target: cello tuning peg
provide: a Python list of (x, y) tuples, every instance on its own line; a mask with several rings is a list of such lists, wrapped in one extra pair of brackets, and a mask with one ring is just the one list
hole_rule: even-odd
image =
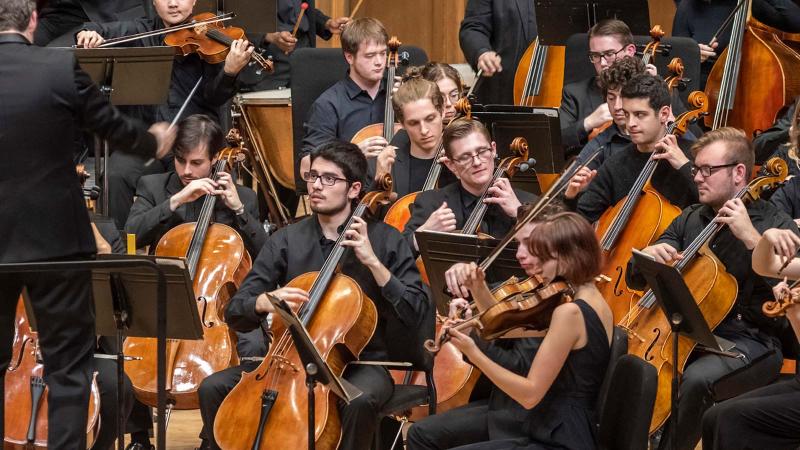
[(521, 172), (525, 172), (534, 167), (537, 161), (533, 158), (529, 158), (528, 160), (524, 162), (519, 165), (519, 169)]

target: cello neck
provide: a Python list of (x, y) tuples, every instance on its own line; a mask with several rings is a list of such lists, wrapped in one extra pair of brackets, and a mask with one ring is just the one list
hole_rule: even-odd
[[(191, 278), (194, 279), (195, 274), (208, 229), (210, 225), (217, 197), (214, 195), (206, 195), (194, 230), (186, 256), (187, 264)], [(214, 166), (213, 173), (213, 178), (216, 182), (217, 174), (225, 169), (226, 162), (225, 158), (219, 158)]]
[(395, 118), (394, 109), (392, 103), (392, 90), (394, 81), (396, 74), (396, 66), (393, 64), (388, 64), (387, 71), (386, 94), (383, 129), (383, 138), (390, 143), (394, 136), (394, 126)]
[(444, 151), (443, 142), (441, 138), (437, 150), (435, 154), (428, 174), (421, 190), (424, 191), (428, 191), (434, 189), (436, 186), (442, 170), (442, 165), (439, 161), (444, 155)]
[(465, 222), (461, 232), (463, 234), (476, 234), (479, 227), (487, 210), (487, 206), (484, 202), (488, 194), (489, 189), (500, 177), (506, 169), (500, 164), (495, 170), (492, 178), (483, 191), (480, 197), (476, 200), (476, 204), (472, 212)]

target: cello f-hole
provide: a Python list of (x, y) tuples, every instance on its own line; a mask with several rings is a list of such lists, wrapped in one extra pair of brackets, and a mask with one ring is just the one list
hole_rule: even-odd
[(654, 360), (654, 356), (650, 353), (658, 341), (661, 335), (661, 331), (658, 327), (653, 329), (654, 338), (651, 342), (644, 354), (645, 361), (650, 361)]
[(620, 285), (623, 278), (623, 269), (620, 265), (615, 268), (616, 275), (616, 279), (614, 289), (614, 294), (618, 296), (620, 296), (624, 294), (623, 290), (622, 290)]

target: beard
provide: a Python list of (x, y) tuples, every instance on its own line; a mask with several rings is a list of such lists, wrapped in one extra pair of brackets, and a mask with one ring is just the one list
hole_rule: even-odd
[(314, 205), (314, 203), (310, 203), (310, 207), (313, 212), (317, 214), (328, 215), (334, 215), (339, 213), (347, 207), (349, 201), (346, 197), (342, 199), (340, 203), (322, 207)]

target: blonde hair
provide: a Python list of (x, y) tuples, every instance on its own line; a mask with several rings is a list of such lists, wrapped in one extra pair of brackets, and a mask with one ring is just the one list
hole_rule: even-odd
[(798, 155), (800, 144), (800, 99), (799, 97), (795, 105), (795, 109), (789, 130), (789, 147), (788, 154), (790, 158), (800, 163), (800, 155)]
[(692, 145), (691, 150), (692, 155), (696, 157), (698, 153), (708, 146), (716, 142), (722, 141), (726, 143), (726, 154), (728, 157), (728, 163), (740, 163), (745, 165), (746, 171), (745, 176), (749, 181), (754, 164), (754, 149), (752, 143), (747, 137), (744, 131), (733, 127), (723, 127), (707, 132), (702, 136)]
[(420, 74), (414, 78), (407, 75), (397, 91), (392, 96), (392, 103), (395, 114), (398, 120), (402, 123), (404, 119), (403, 108), (410, 103), (424, 99), (429, 99), (437, 111), (441, 114), (443, 111), (443, 97), (438, 87), (435, 83), (422, 78)]

